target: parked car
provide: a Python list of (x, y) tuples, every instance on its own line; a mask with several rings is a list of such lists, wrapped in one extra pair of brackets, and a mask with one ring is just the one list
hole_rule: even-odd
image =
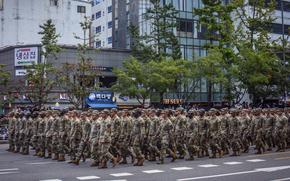
[(8, 129), (6, 127), (2, 126), (0, 128), (0, 140), (7, 140), (8, 138)]

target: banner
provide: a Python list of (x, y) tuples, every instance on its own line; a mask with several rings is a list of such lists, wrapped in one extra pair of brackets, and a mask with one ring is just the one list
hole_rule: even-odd
[(38, 47), (26, 47), (24, 48), (15, 48), (15, 58), (14, 56), (15, 62), (15, 66), (28, 66), (30, 65), (37, 64), (38, 60)]

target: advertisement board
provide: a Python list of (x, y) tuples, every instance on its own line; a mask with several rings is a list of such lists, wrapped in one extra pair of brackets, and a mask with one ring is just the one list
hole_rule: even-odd
[(38, 47), (26, 47), (24, 48), (15, 48), (15, 54), (14, 58), (15, 62), (15, 66), (27, 66), (35, 64), (37, 64), (38, 60)]
[(20, 70), (15, 70), (15, 75), (18, 76), (25, 76), (27, 73), (27, 69), (18, 69)]
[(113, 108), (117, 107), (115, 100), (114, 93), (110, 91), (98, 91), (94, 92), (91, 92), (87, 98), (86, 99), (86, 103), (89, 107), (94, 108)]

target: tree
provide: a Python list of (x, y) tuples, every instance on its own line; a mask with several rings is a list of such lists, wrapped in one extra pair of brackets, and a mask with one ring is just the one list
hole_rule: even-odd
[[(138, 55), (137, 58), (145, 58), (139, 60), (144, 61), (148, 61), (153, 59), (160, 60), (164, 57), (169, 57), (177, 60), (181, 58), (181, 53), (178, 41), (173, 31), (176, 27), (177, 12), (174, 7), (171, 3), (167, 4), (161, 4), (159, 0), (150, 0), (150, 7), (146, 9), (146, 11), (144, 14), (144, 19), (150, 24), (151, 30), (148, 34), (147, 32), (143, 35), (139, 35), (139, 29), (135, 26), (131, 25), (130, 27), (131, 37), (133, 38), (133, 42), (132, 46), (133, 54)], [(171, 54), (169, 51), (167, 50), (171, 50)]]
[(147, 63), (143, 63), (139, 61), (136, 58), (132, 57), (130, 59), (126, 60), (123, 64), (123, 68), (121, 69), (115, 69), (114, 72), (117, 75), (118, 79), (115, 85), (112, 86), (112, 90), (118, 92), (123, 96), (127, 96), (136, 98), (139, 103), (142, 107), (144, 107), (146, 99), (149, 99), (151, 94), (153, 90), (150, 86), (149, 80), (150, 74), (149, 76), (149, 71), (147, 68)]
[(4, 69), (5, 65), (1, 64), (0, 65), (0, 85), (5, 85), (3, 86), (7, 85), (8, 82), (10, 78), (10, 76), (9, 72), (8, 72), (5, 70)]
[[(227, 81), (222, 81), (223, 83), (224, 90), (226, 93), (225, 99), (231, 102), (239, 96), (232, 95), (234, 94), (239, 95), (239, 91), (235, 88), (237, 85), (233, 84), (237, 79), (237, 74), (235, 66), (237, 58), (236, 57), (235, 50), (233, 47), (235, 39), (235, 34), (234, 36), (235, 28), (234, 20), (232, 17), (233, 12), (235, 11), (238, 5), (237, 1), (233, 1), (226, 3), (222, 0), (203, 0), (204, 7), (199, 9), (194, 9), (194, 13), (199, 17), (199, 25), (205, 29), (204, 35), (207, 40), (209, 40), (209, 43), (205, 45), (205, 48), (211, 52), (211, 54), (215, 54), (222, 55), (222, 57), (216, 57), (216, 59), (223, 59), (224, 61), (215, 62), (215, 66), (219, 67), (224, 70), (222, 71)], [(211, 75), (210, 70), (206, 75), (207, 79), (208, 91), (208, 104), (211, 105), (212, 99), (212, 94), (213, 80), (215, 80), (215, 77), (208, 77)], [(200, 66), (205, 67), (214, 62), (209, 62), (208, 58), (207, 58), (200, 62), (199, 61)], [(209, 57), (213, 57), (210, 54)], [(205, 65), (201, 64), (205, 63)]]
[(92, 21), (89, 18), (85, 17), (84, 21), (80, 23), (84, 33), (82, 38), (75, 36), (78, 39), (82, 39), (84, 42), (78, 45), (78, 63), (64, 63), (62, 67), (60, 68), (58, 78), (59, 82), (59, 86), (68, 94), (69, 101), (78, 109), (85, 109), (85, 99), (93, 89), (94, 90), (98, 89), (98, 85), (95, 84), (95, 80), (98, 75), (100, 75), (100, 71), (93, 69), (93, 64), (91, 59), (88, 55), (88, 49), (90, 42), (88, 44), (87, 41), (91, 39), (87, 37), (87, 32), (90, 31)]
[(42, 36), (41, 40), (42, 48), (41, 54), (43, 58), (42, 62), (27, 67), (28, 71), (26, 77), (28, 84), (25, 91), (27, 93), (26, 95), (33, 105), (40, 109), (48, 100), (49, 94), (52, 89), (56, 83), (56, 78), (55, 76), (56, 70), (47, 60), (48, 57), (55, 58), (57, 53), (62, 49), (57, 45), (57, 41), (60, 36), (56, 33), (56, 29), (54, 24), (53, 24), (51, 18), (44, 23), (44, 24), (40, 26), (41, 31), (38, 33)]

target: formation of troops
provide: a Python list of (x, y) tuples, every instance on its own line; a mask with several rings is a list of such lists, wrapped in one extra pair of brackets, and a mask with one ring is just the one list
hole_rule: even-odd
[(200, 110), (185, 110), (180, 108), (176, 110), (140, 109), (130, 110), (117, 110), (117, 109), (97, 111), (98, 110), (79, 111), (75, 110), (61, 111), (36, 111), (27, 113), (19, 111), (15, 111), (8, 114), (5, 118), (9, 123), (9, 151), (16, 153), (29, 154), (30, 150), (35, 150), (34, 156), (49, 158), (60, 161), (64, 161), (69, 158), (69, 162), (77, 165), (88, 158), (92, 159), (91, 166), (96, 166), (100, 168), (107, 168), (108, 163), (111, 162), (113, 167), (119, 164), (129, 164), (126, 162), (130, 162), (135, 166), (142, 166), (145, 160), (155, 161), (159, 164), (163, 164), (167, 156), (172, 163), (177, 159), (193, 160), (200, 157), (219, 158), (225, 155), (238, 156), (249, 151), (250, 146), (255, 146), (256, 154), (262, 154), (267, 151), (285, 151), (289, 145), (289, 131), (288, 126), (290, 118), (290, 111), (281, 109), (244, 109), (240, 110), (232, 109), (224, 109), (220, 110), (212, 109), (208, 111)]

